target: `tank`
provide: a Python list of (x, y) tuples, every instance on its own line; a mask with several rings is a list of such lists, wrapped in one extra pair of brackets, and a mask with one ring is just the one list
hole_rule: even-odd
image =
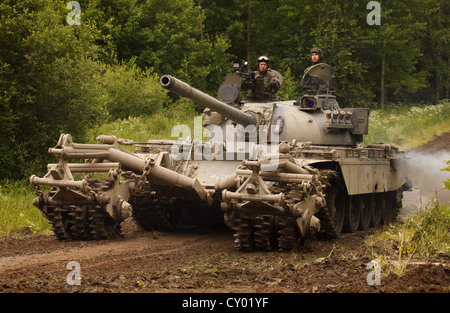
[[(219, 220), (235, 232), (235, 247), (241, 251), (262, 250), (295, 250), (309, 238), (337, 238), (341, 232), (355, 232), (393, 221), (402, 205), (402, 195), (410, 186), (408, 179), (399, 166), (404, 154), (396, 146), (382, 143), (364, 146), (360, 144), (368, 130), (369, 110), (365, 108), (340, 108), (334, 94), (335, 76), (332, 68), (323, 62), (308, 68), (303, 75), (302, 85), (306, 93), (294, 100), (280, 102), (275, 98), (261, 99), (241, 98), (242, 88), (253, 76), (243, 70), (238, 61), (233, 73), (228, 74), (218, 91), (218, 99), (207, 94), (170, 75), (163, 75), (160, 79), (161, 86), (182, 97), (186, 97), (205, 107), (203, 125), (209, 132), (208, 140), (183, 139), (140, 142), (103, 135), (97, 137), (99, 144), (75, 144), (69, 134), (62, 134), (56, 146), (48, 151), (56, 156), (58, 162), (48, 165), (48, 172), (44, 177), (30, 176), (30, 182), (38, 194), (33, 202), (50, 222), (57, 239), (106, 239), (121, 235), (120, 223), (131, 216), (143, 229), (164, 231), (209, 224)], [(135, 145), (134, 152), (130, 152), (122, 145)], [(274, 70), (281, 83), (282, 76)]]

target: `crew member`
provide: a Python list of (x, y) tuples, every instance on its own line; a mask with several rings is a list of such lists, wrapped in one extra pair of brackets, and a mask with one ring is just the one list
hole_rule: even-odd
[(323, 60), (323, 54), (321, 49), (317, 47), (316, 47), (310, 50), (310, 58), (314, 65), (322, 62)]
[(254, 71), (252, 81), (246, 82), (243, 87), (252, 91), (247, 97), (247, 99), (250, 98), (260, 100), (278, 100), (278, 92), (281, 86), (280, 82), (276, 74), (270, 70), (270, 61), (268, 57), (264, 56), (260, 56), (257, 61), (256, 65), (257, 67), (257, 71)]

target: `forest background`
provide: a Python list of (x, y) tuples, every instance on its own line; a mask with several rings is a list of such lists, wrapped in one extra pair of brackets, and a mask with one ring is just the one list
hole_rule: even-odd
[(79, 0), (80, 16), (79, 25), (73, 23), (74, 5), (62, 0), (3, 0), (0, 7), (0, 179), (24, 179), (32, 173), (41, 174), (52, 157), (47, 152), (48, 147), (54, 146), (61, 133), (70, 133), (77, 142), (89, 141), (89, 130), (102, 123), (141, 116), (149, 116), (175, 110), (196, 110), (199, 114), (203, 108), (167, 93), (159, 84), (159, 76), (170, 74), (214, 96), (230, 67), (232, 59), (246, 59), (254, 70), (257, 56), (264, 55), (270, 57), (272, 67), (283, 74), (285, 83), (279, 93), (283, 100), (295, 99), (302, 93), (300, 82), (304, 69), (310, 65), (309, 52), (312, 47), (320, 46), (324, 53), (324, 62), (331, 64), (337, 73), (337, 101), (344, 107), (368, 107), (375, 109), (421, 103), (432, 106), (449, 96), (450, 57), (448, 21), (450, 2), (437, 0), (379, 1), (381, 12), (380, 25), (369, 25), (366, 18), (373, 10), (367, 7), (368, 1), (330, 0), (246, 0), (240, 1), (196, 0)]

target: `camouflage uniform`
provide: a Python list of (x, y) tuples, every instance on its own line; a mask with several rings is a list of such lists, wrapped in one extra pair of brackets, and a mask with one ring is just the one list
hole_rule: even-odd
[[(257, 99), (261, 101), (268, 100), (278, 100), (278, 92), (281, 86), (277, 75), (268, 68), (265, 72), (255, 71), (254, 70), (253, 75), (254, 79), (250, 82), (243, 87), (251, 90), (250, 94), (246, 96), (246, 99)], [(269, 68), (270, 62), (268, 58), (264, 56), (259, 57), (256, 66), (259, 67), (259, 62), (266, 62)]]
[(250, 97), (257, 99), (261, 99), (276, 100), (278, 97), (278, 91), (280, 88), (280, 84), (277, 77), (274, 73), (268, 70), (264, 74), (257, 71), (254, 72), (255, 76), (254, 82), (254, 86), (252, 89)]

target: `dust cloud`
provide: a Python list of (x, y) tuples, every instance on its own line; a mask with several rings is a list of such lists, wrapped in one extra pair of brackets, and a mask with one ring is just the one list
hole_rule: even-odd
[(437, 200), (442, 205), (450, 205), (450, 190), (443, 189), (444, 183), (450, 177), (448, 171), (442, 171), (443, 168), (447, 167), (446, 160), (450, 160), (450, 151), (442, 150), (434, 152), (430, 152), (410, 151), (406, 153), (405, 161), (401, 163), (400, 168), (406, 172), (407, 177), (411, 180), (412, 186), (412, 190), (403, 193), (403, 208), (400, 213), (400, 218), (405, 217), (411, 213), (416, 211), (422, 207), (425, 207), (432, 199)]

